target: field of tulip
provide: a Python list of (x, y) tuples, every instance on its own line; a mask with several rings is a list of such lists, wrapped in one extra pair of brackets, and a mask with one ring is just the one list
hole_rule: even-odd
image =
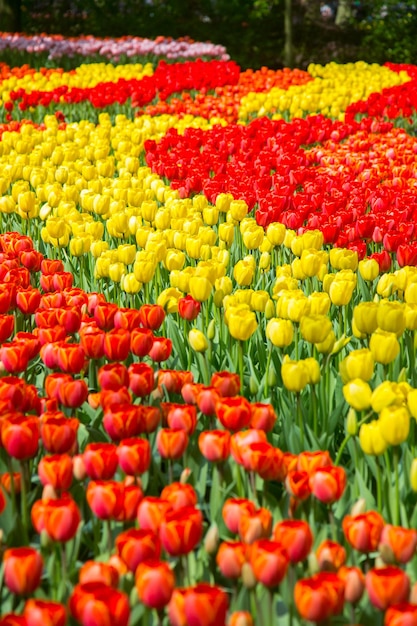
[(417, 66), (388, 64), (311, 65), (305, 70), (241, 70), (221, 47), (187, 41), (32, 38), (2, 33), (0, 45), (0, 101), (0, 626), (297, 626), (306, 625), (417, 626)]

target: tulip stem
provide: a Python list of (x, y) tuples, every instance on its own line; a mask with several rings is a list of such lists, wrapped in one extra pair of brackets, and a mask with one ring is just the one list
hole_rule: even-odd
[(14, 478), (14, 474), (11, 459), (11, 457), (8, 457), (7, 461), (8, 463), (8, 467), (10, 479), (10, 490), (12, 505), (12, 510), (13, 516), (17, 514), (16, 489), (15, 488)]
[(395, 446), (393, 451), (394, 455), (394, 460), (395, 482), (395, 509), (393, 517), (394, 525), (398, 526), (400, 522), (400, 504), (399, 481), (399, 455), (398, 448), (399, 447)]
[(382, 513), (382, 484), (381, 469), (379, 461), (378, 456), (375, 456), (375, 460), (377, 469), (377, 510)]
[(265, 398), (269, 397), (268, 396), (269, 390), (269, 372), (272, 355), (272, 346), (269, 341), (268, 343), (268, 347), (269, 347), (266, 365), (265, 372), (264, 394)]
[(269, 603), (269, 614), (268, 623), (272, 626), (274, 623), (274, 607), (275, 609), (274, 602), (274, 594), (272, 590), (273, 589), (268, 589)]
[(244, 362), (243, 347), (243, 343), (240, 339), (238, 342), (238, 352), (239, 372), (241, 384), (241, 389), (243, 393), (244, 390)]
[(305, 450), (304, 449), (304, 428), (302, 410), (301, 403), (300, 394), (298, 391), (296, 394), (296, 402), (297, 410), (298, 424), (300, 429), (300, 433), (301, 451)]
[(26, 462), (22, 460), (20, 463), (21, 469), (21, 512), (22, 522), (24, 530), (24, 534), (27, 545), (29, 542), (29, 524), (28, 507), (27, 496), (28, 486), (26, 480)]

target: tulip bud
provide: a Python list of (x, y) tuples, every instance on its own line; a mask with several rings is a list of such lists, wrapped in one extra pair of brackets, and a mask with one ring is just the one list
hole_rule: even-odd
[(73, 472), (74, 476), (76, 479), (81, 481), (85, 479), (86, 475), (86, 470), (84, 462), (82, 455), (76, 455), (73, 459)]
[(356, 516), (362, 514), (366, 511), (366, 500), (363, 498), (359, 498), (354, 504), (351, 509), (350, 515), (352, 516)]
[(213, 318), (209, 323), (208, 327), (207, 328), (207, 337), (210, 341), (214, 339), (215, 335), (216, 325), (215, 326), (215, 321)]
[(357, 418), (355, 409), (351, 408), (350, 408), (347, 416), (346, 425), (346, 431), (348, 435), (355, 436), (357, 433)]
[(181, 473), (180, 480), (179, 482), (183, 484), (185, 484), (187, 483), (192, 472), (193, 471), (189, 468), (184, 468), (184, 469)]
[(383, 562), (383, 566), (393, 564), (397, 563), (396, 562), (395, 556), (393, 551), (391, 547), (387, 544), (379, 544), (378, 548), (380, 553), (380, 556)]
[(206, 336), (199, 330), (194, 328), (190, 330), (188, 336), (190, 345), (193, 350), (197, 352), (205, 352), (208, 347), (208, 342)]
[(259, 387), (259, 385), (256, 379), (252, 374), (250, 377), (249, 384), (249, 388), (251, 395), (255, 395), (258, 391)]
[(317, 557), (315, 553), (311, 552), (308, 556), (307, 560), (308, 564), (308, 569), (311, 577), (312, 576), (319, 572), (319, 565)]
[(412, 586), (410, 596), (409, 602), (413, 604), (417, 604), (417, 582)]
[(257, 582), (252, 567), (249, 562), (245, 562), (242, 566), (241, 574), (242, 582), (245, 587), (250, 590), (256, 586)]
[(42, 499), (57, 499), (57, 494), (54, 488), (51, 484), (46, 484), (43, 489), (42, 494)]
[(219, 542), (219, 532), (217, 524), (213, 523), (208, 530), (204, 539), (204, 548), (207, 553), (211, 555), (216, 554)]
[(387, 564), (381, 556), (377, 556), (375, 559), (375, 563), (374, 564), (375, 568), (387, 567), (386, 566)]

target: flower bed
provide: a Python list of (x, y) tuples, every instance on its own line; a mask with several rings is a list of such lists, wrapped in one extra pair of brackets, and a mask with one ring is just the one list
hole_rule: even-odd
[(156, 624), (222, 626), (320, 623), (397, 625), (417, 623), (416, 528), (417, 457), (416, 453), (417, 381), (415, 358), (417, 319), (417, 141), (415, 137), (415, 66), (349, 64), (294, 70), (241, 71), (232, 60), (83, 65), (75, 70), (1, 66), (0, 185), (0, 503), (3, 552), (0, 625), (80, 624), (84, 626)]

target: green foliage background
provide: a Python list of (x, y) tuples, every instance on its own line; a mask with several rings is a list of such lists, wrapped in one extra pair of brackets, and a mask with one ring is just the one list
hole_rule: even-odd
[(62, 34), (66, 36), (88, 34), (113, 37), (131, 35), (154, 38), (160, 35), (176, 38), (188, 36), (197, 41), (209, 41), (226, 46), (229, 54), (243, 69), (250, 67), (256, 69), (264, 65), (274, 69), (284, 66), (284, 13), (289, 4), (292, 10), (294, 65), (304, 69), (310, 62), (325, 63), (330, 61), (345, 62), (360, 60), (371, 62), (417, 62), (417, 2), (392, 0), (350, 0), (354, 17), (343, 27), (336, 26), (334, 22), (320, 19), (320, 0), (245, 0), (0, 0), (0, 30), (20, 31), (32, 34), (42, 32)]

